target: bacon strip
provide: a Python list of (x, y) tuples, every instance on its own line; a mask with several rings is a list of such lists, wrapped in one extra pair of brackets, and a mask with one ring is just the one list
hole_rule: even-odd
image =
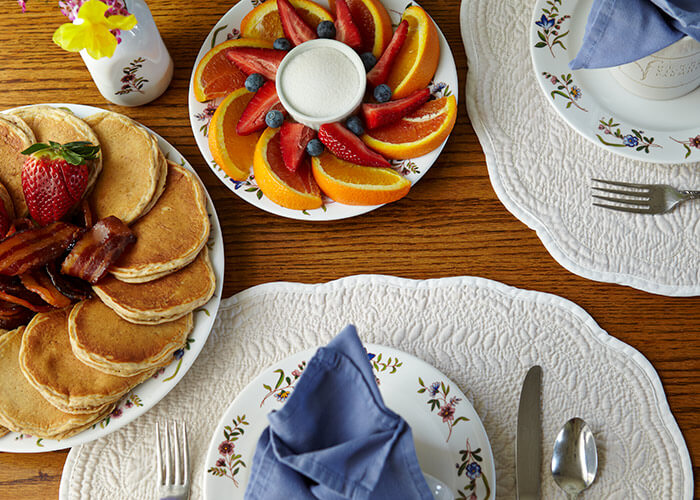
[(25, 288), (18, 277), (0, 276), (0, 300), (5, 301), (22, 306), (34, 312), (46, 312), (52, 310), (52, 306), (46, 303), (41, 297)]
[(70, 299), (64, 295), (54, 286), (44, 268), (39, 268), (20, 275), (21, 283), (29, 290), (37, 294), (45, 301), (49, 304), (57, 308), (63, 308), (68, 306), (72, 303)]
[(86, 300), (92, 297), (92, 288), (89, 283), (79, 279), (61, 273), (58, 261), (52, 261), (45, 266), (45, 270), (52, 283), (60, 293), (75, 301)]
[(14, 276), (20, 275), (32, 269), (43, 265), (63, 254), (68, 247), (76, 240), (82, 230), (75, 226), (61, 222), (55, 222), (45, 227), (17, 232), (0, 242), (0, 274)]
[(0, 328), (10, 330), (28, 323), (34, 313), (28, 309), (16, 304), (0, 300)]
[(98, 282), (107, 272), (108, 267), (119, 258), (127, 246), (135, 242), (137, 237), (118, 217), (110, 216), (99, 221), (79, 239), (63, 263), (61, 270), (64, 274), (74, 276), (94, 284)]

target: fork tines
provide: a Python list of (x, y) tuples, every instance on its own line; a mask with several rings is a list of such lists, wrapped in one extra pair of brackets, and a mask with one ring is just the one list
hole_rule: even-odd
[(620, 205), (615, 205), (599, 203), (593, 203), (594, 206), (620, 211), (638, 213), (651, 213), (649, 185), (612, 181), (597, 179), (592, 179), (593, 181), (613, 186), (628, 188), (631, 189), (615, 189), (593, 186), (592, 189), (602, 192), (624, 196), (627, 198), (597, 195), (595, 194), (591, 195), (597, 199), (622, 204)]
[(161, 426), (156, 422), (156, 460), (158, 472), (158, 484), (162, 486), (175, 486), (188, 485), (189, 481), (189, 463), (186, 425), (183, 423), (179, 425), (175, 423), (168, 424), (164, 424), (164, 439), (161, 439)]

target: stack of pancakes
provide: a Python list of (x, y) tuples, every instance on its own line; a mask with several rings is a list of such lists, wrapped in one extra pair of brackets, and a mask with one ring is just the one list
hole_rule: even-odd
[(184, 347), (193, 326), (193, 311), (211, 299), (215, 289), (215, 278), (206, 246), (210, 229), (204, 189), (194, 174), (166, 159), (153, 135), (127, 117), (111, 112), (102, 112), (82, 120), (66, 110), (44, 106), (31, 106), (0, 115), (0, 201), (13, 210), (14, 216), (26, 216), (27, 209), (22, 192), (20, 176), (24, 157), (19, 153), (34, 142), (86, 140), (101, 147), (101, 156), (91, 167), (87, 194), (96, 220), (113, 215), (129, 225), (138, 239), (110, 269), (110, 274), (93, 287), (96, 297), (63, 309), (35, 315), (29, 324), (8, 332), (0, 332), (0, 437), (9, 430), (46, 438), (61, 439), (81, 431), (108, 415), (122, 397), (160, 368), (170, 363), (175, 352)]

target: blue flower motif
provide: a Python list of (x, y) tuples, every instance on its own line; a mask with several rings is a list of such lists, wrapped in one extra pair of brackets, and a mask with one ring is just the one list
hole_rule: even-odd
[(180, 359), (183, 357), (184, 353), (184, 349), (179, 349), (174, 352), (174, 358), (179, 360)]
[(582, 92), (580, 88), (576, 86), (572, 86), (570, 93), (572, 97), (576, 100), (577, 100), (582, 96)]
[(428, 388), (428, 392), (429, 392), (431, 396), (435, 396), (439, 391), (440, 387), (440, 383), (439, 382), (435, 382), (431, 384), (432, 385)]
[(230, 179), (230, 180), (234, 185), (234, 190), (238, 190), (243, 184), (243, 181), (237, 181), (233, 179)]
[(540, 20), (535, 22), (536, 25), (541, 27), (547, 30), (551, 28), (555, 25), (555, 18), (549, 19), (543, 14)]
[(475, 462), (471, 462), (473, 463), (468, 464), (466, 468), (466, 472), (468, 477), (473, 480), (474, 479), (476, 479), (481, 476), (481, 468), (479, 464)]
[(633, 147), (638, 146), (639, 142), (638, 138), (630, 134), (630, 135), (625, 136), (623, 139), (623, 143), (624, 145), (629, 147)]
[(368, 351), (367, 356), (368, 354), (368, 359), (371, 361), (376, 355), (372, 353), (369, 353)]

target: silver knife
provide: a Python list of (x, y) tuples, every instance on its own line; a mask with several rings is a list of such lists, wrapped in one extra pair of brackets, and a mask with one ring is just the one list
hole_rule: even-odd
[(540, 476), (542, 431), (541, 426), (541, 394), (542, 368), (536, 365), (530, 368), (526, 375), (521, 392), (518, 413), (516, 441), (516, 483), (518, 500), (539, 500), (541, 492)]

